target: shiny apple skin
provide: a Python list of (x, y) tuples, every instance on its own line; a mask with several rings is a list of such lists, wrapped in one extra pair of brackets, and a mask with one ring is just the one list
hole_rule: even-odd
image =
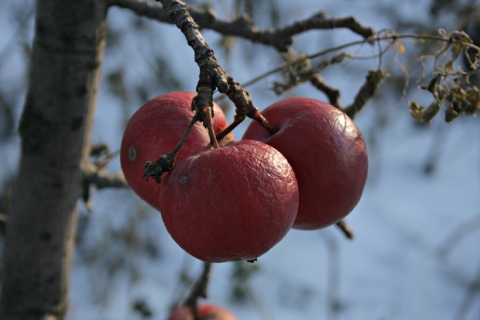
[(293, 170), (283, 155), (275, 149), (259, 141), (243, 140), (222, 148), (209, 150), (190, 157), (178, 163), (168, 175), (160, 192), (160, 210), (167, 230), (180, 247), (193, 256), (206, 262), (220, 262), (242, 260), (253, 260), (267, 252), (284, 237), (294, 223), (298, 207), (298, 186)]

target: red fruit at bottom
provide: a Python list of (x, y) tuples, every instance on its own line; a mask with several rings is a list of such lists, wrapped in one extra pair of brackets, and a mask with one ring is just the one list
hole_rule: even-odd
[[(198, 317), (202, 320), (236, 320), (235, 316), (227, 310), (216, 305), (210, 304), (198, 304)], [(189, 306), (181, 306), (174, 309), (169, 316), (168, 320), (194, 320), (194, 316)]]
[(283, 155), (275, 149), (261, 142), (249, 140), (243, 140), (222, 148), (209, 150), (190, 157), (176, 164), (165, 180), (160, 193), (160, 210), (167, 229), (174, 240), (186, 251), (200, 260), (211, 262), (218, 262), (238, 260), (253, 260), (265, 253), (281, 240), (292, 226), (296, 216), (298, 205), (298, 186), (293, 170)]

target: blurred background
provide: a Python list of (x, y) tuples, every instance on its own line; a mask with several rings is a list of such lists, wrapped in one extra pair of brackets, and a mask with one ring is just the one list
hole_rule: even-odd
[[(330, 86), (340, 91), (340, 103), (351, 104), (369, 72), (380, 67), (391, 75), (379, 86), (377, 93), (354, 119), (368, 142), (370, 167), (369, 178), (361, 201), (346, 220), (355, 233), (355, 240), (347, 240), (336, 227), (315, 231), (291, 231), (279, 244), (252, 265), (244, 262), (213, 264), (208, 301), (228, 308), (240, 319), (339, 319), (480, 319), (480, 123), (477, 117), (462, 116), (447, 124), (442, 113), (427, 125), (414, 120), (409, 113), (409, 101), (429, 106), (432, 95), (419, 87), (428, 83), (433, 69), (433, 56), (444, 44), (406, 39), (379, 56), (380, 45), (356, 45), (337, 51), (349, 53), (352, 57), (326, 67), (320, 74)], [(202, 264), (182, 251), (166, 232), (159, 213), (138, 198), (130, 189), (91, 190), (89, 202), (78, 200), (81, 210), (71, 287), (68, 320), (166, 319), (169, 309), (184, 297), (201, 271)], [(148, 99), (173, 90), (194, 91), (198, 78), (198, 68), (181, 32), (174, 26), (137, 16), (129, 10), (113, 7), (108, 12), (107, 46), (94, 127), (93, 144), (108, 146), (108, 151), (97, 158), (112, 172), (120, 171), (118, 154), (123, 130), (130, 116)], [(424, 0), (393, 2), (386, 0), (362, 1), (358, 0), (296, 1), (211, 0), (187, 2), (200, 7), (211, 6), (221, 20), (230, 20), (247, 13), (260, 29), (279, 28), (323, 10), (327, 18), (353, 16), (361, 23), (378, 31), (390, 29), (403, 34), (439, 34), (439, 30), (463, 30), (480, 44), (480, 6), (476, 1)], [(2, 245), (9, 194), (19, 158), (20, 141), (16, 131), (25, 96), (34, 19), (35, 1), (3, 0), (0, 4), (0, 226), (0, 241)], [(275, 49), (239, 38), (230, 37), (205, 29), (202, 34), (213, 49), (221, 65), (242, 85), (254, 79), (285, 62)], [(286, 96), (306, 96), (327, 101), (327, 96), (309, 83), (298, 83), (284, 90), (277, 90), (290, 79), (287, 72), (277, 72), (247, 86), (257, 107), (261, 109)], [(293, 47), (298, 54), (311, 54), (363, 39), (347, 29), (312, 30), (295, 37)], [(226, 111), (228, 120), (233, 121), (234, 106), (219, 95), (219, 102)], [(250, 120), (246, 120), (233, 133), (239, 140)], [(472, 85), (478, 85), (480, 76), (470, 78)]]

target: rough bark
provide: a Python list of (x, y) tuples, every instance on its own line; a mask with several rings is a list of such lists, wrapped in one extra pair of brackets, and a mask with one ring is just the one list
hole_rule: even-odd
[(88, 158), (89, 140), (92, 124), (95, 98), (99, 77), (104, 35), (105, 0), (37, 0), (35, 35), (31, 60), (29, 86), (19, 129), (22, 140), (22, 154), (16, 183), (8, 216), (0, 308), (0, 319), (63, 319), (67, 309), (68, 283), (74, 242), (76, 219), (76, 205), (81, 189), (81, 171)]

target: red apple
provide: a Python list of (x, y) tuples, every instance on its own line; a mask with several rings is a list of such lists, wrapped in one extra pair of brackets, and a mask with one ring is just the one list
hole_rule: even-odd
[(294, 97), (279, 101), (265, 109), (262, 113), (271, 126), (279, 130), (273, 135), (255, 122), (251, 122), (242, 139), (252, 139), (264, 142), (279, 150), (288, 160), (294, 170), (299, 186), (300, 197), (298, 214), (293, 227), (299, 229), (318, 229), (334, 224), (350, 213), (357, 204), (362, 194), (367, 177), (368, 165), (366, 146), (363, 137), (355, 124), (346, 114), (334, 107), (324, 102), (308, 98)]
[(295, 219), (298, 206), (298, 186), (293, 170), (283, 155), (275, 149), (259, 141), (243, 140), (225, 147), (206, 151), (190, 157), (176, 164), (163, 183), (160, 193), (160, 210), (167, 230), (180, 247), (198, 259), (209, 262), (218, 262), (240, 260), (253, 260), (265, 253), (281, 240), (291, 227)]
[[(148, 101), (133, 114), (127, 125), (123, 136), (120, 153), (120, 158), (122, 170), (128, 183), (139, 196), (153, 207), (158, 209), (158, 195), (160, 191), (161, 185), (156, 183), (154, 179), (146, 179), (142, 177), (145, 170), (145, 162), (157, 160), (161, 156), (172, 151), (176, 147), (189, 124), (194, 114), (191, 109), (192, 100), (197, 94), (181, 91), (161, 95)], [(197, 122), (192, 129), (177, 156), (176, 161), (180, 161), (189, 156), (210, 148), (210, 142), (208, 133), (201, 123)], [(228, 125), (223, 112), (219, 106), (214, 104), (213, 126), (215, 133), (218, 133)], [(225, 140), (234, 138), (231, 136), (227, 136)], [(162, 181), (165, 177), (166, 173), (162, 175)]]
[[(198, 304), (198, 317), (202, 320), (236, 320), (235, 316), (227, 310), (216, 305), (210, 304)], [(174, 309), (169, 316), (168, 320), (194, 320), (194, 316), (192, 312), (190, 307), (186, 306), (181, 306)]]

